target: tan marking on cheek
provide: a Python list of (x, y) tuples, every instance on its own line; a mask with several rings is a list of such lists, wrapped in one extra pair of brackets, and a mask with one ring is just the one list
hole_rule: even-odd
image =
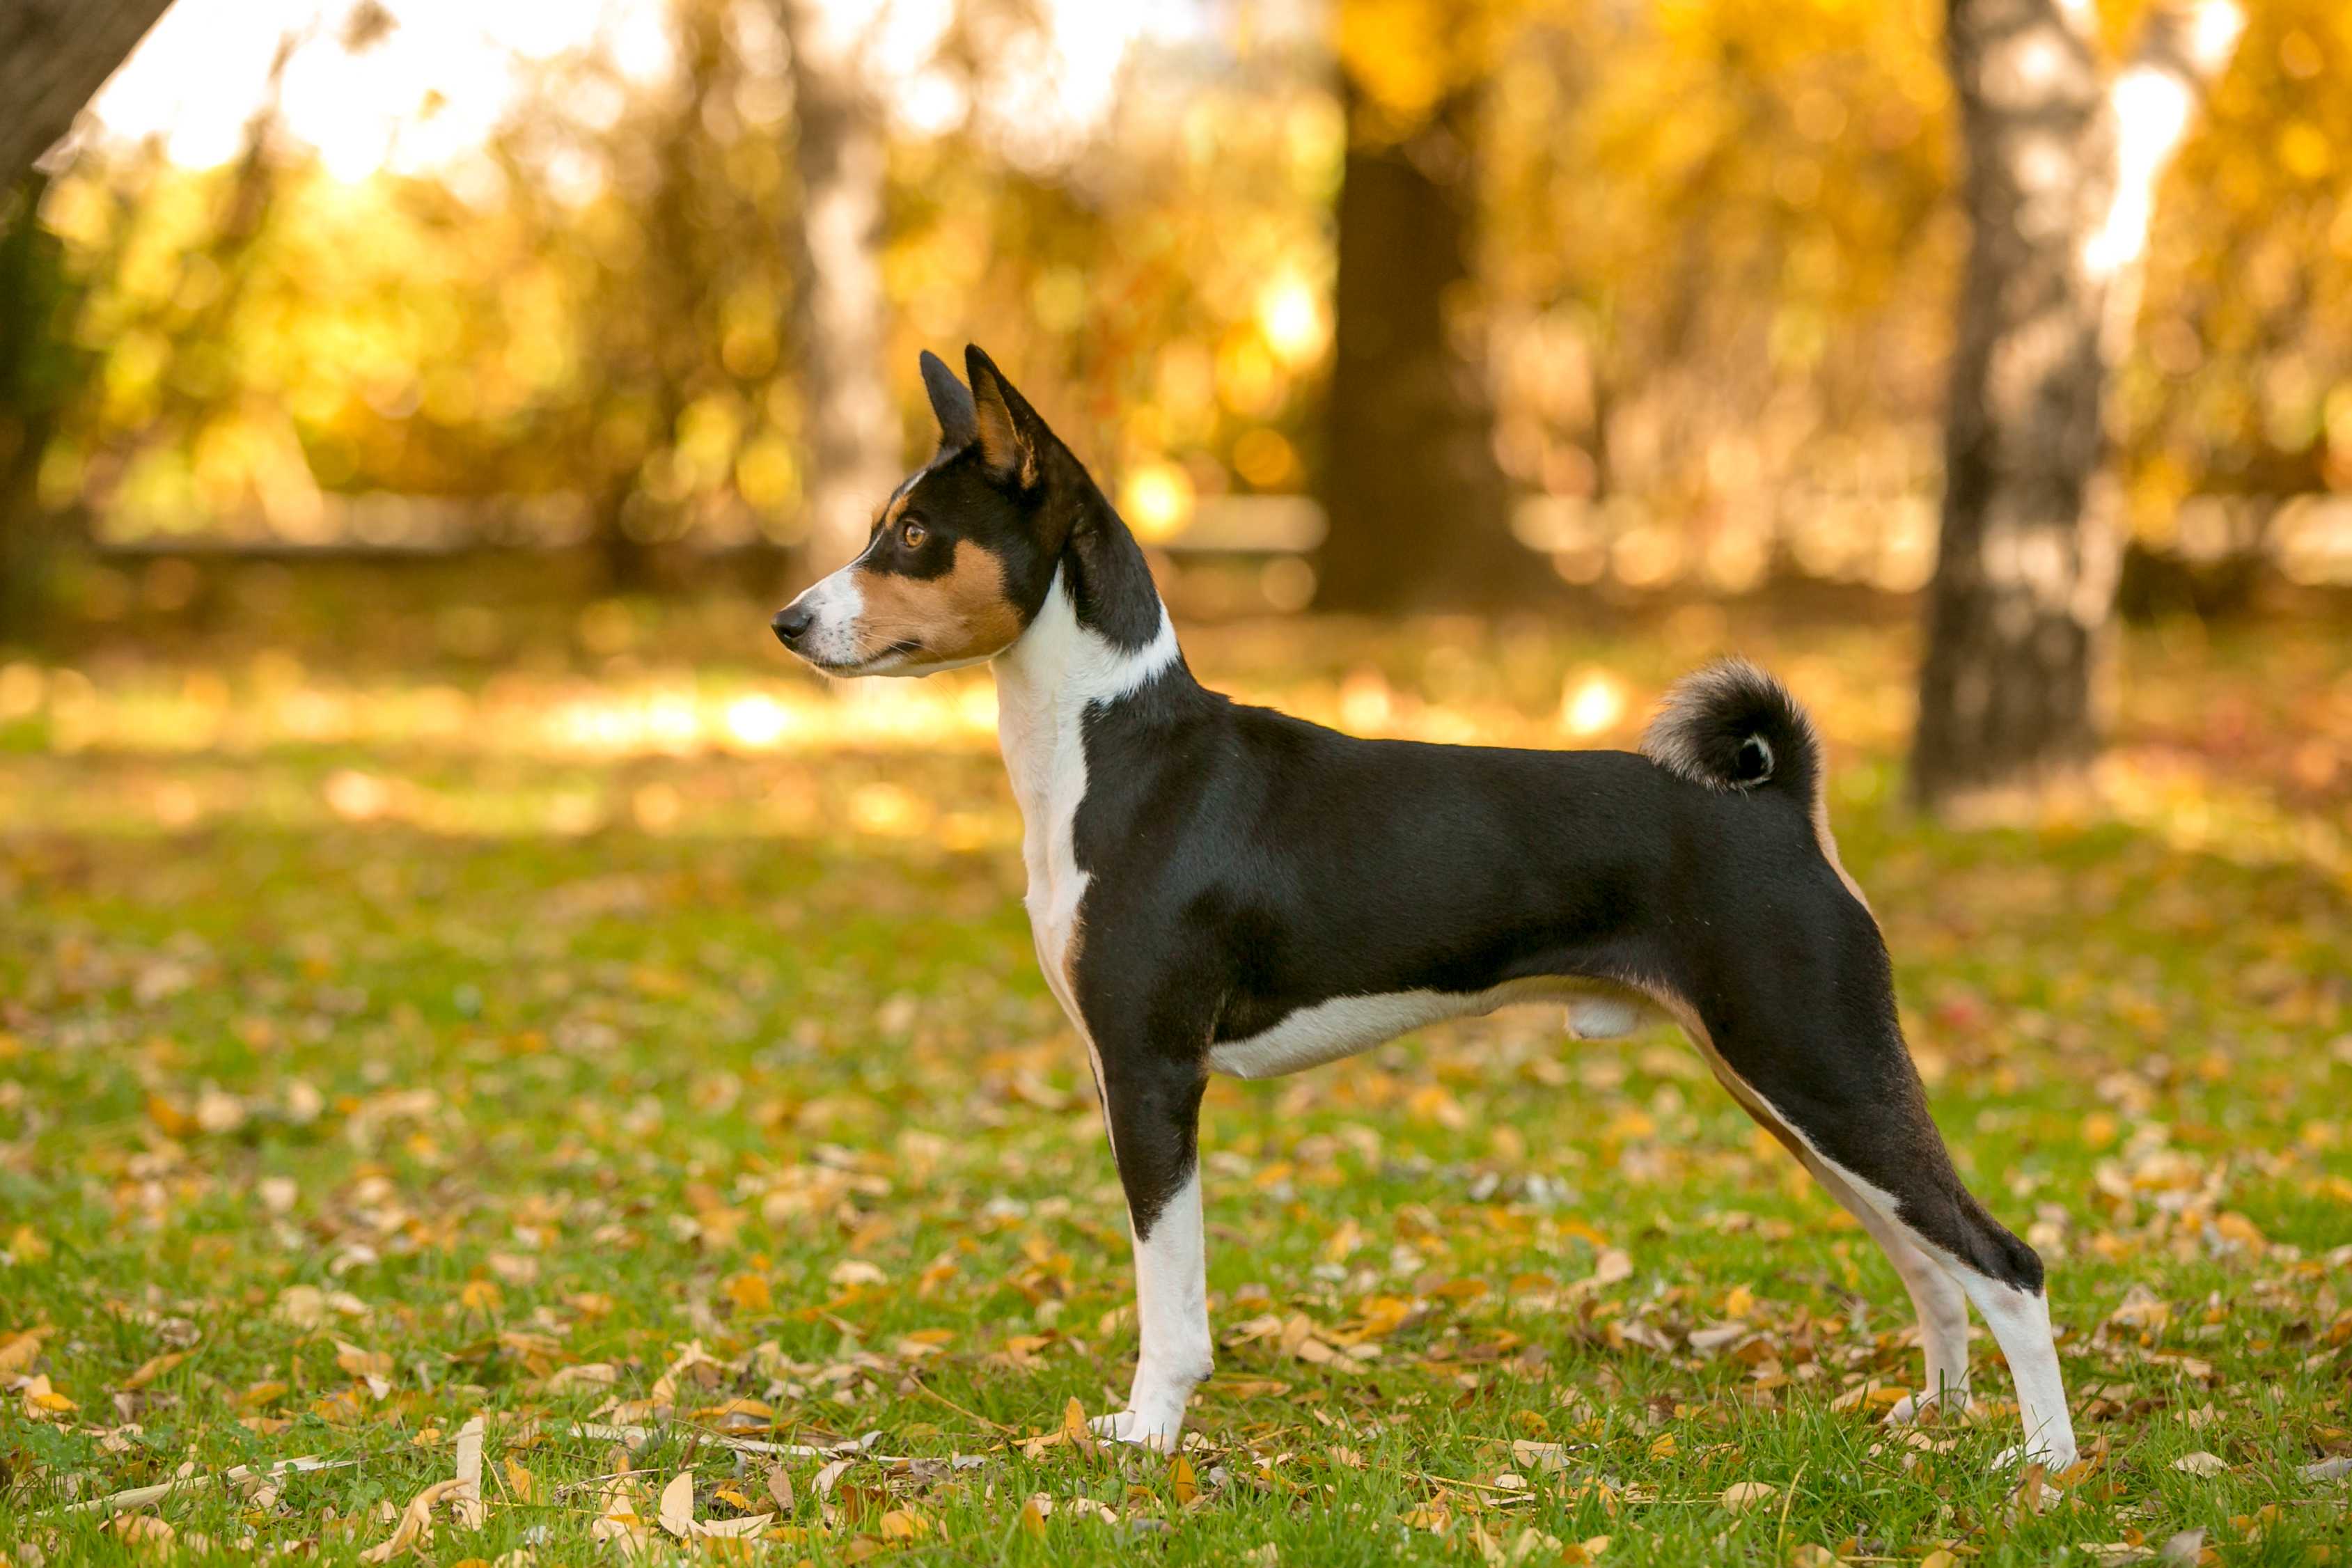
[(926, 658), (941, 661), (990, 656), (1008, 646), (1021, 633), (1020, 615), (1006, 595), (1002, 563), (993, 553), (966, 539), (956, 543), (950, 570), (939, 577), (918, 579), (897, 574), (859, 571), (859, 587), (865, 607), (857, 626), (862, 657), (870, 658), (898, 641), (919, 641)]

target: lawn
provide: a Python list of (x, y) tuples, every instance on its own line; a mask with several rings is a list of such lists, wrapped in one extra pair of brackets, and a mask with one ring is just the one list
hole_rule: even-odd
[[(1978, 1330), (1979, 1419), (1895, 1432), (1876, 1418), (1918, 1373), (1907, 1300), (1870, 1240), (1727, 1100), (1673, 1030), (1579, 1045), (1548, 1009), (1441, 1028), (1290, 1080), (1213, 1086), (1202, 1128), (1218, 1363), (1181, 1458), (1095, 1447), (1069, 1415), (1118, 1407), (1135, 1344), (1125, 1222), (1079, 1050), (1035, 973), (985, 672), (832, 692), (785, 667), (751, 598), (510, 614), (499, 601), (352, 592), (326, 611), (261, 573), (189, 612), (0, 668), (0, 1533), (16, 1563), (318, 1557), (563, 1563), (695, 1552), (818, 1563), (1908, 1563), (2346, 1562), (2352, 1408), (2352, 629), (2314, 622), (2133, 635), (2105, 811), (2037, 831), (1927, 828), (1898, 800), (1912, 640), (1904, 625), (1704, 609), (1562, 626), (1239, 624), (1187, 634), (1204, 679), (1361, 731), (1534, 744), (1628, 744), (1666, 679), (1725, 647), (1770, 660), (1815, 707), (1837, 758), (1832, 809), (1845, 856), (1887, 928), (1913, 1047), (1963, 1174), (2046, 1258), (2084, 1464), (2062, 1478), (1990, 1471), (2016, 1431), (2006, 1372)], [(75, 1505), (183, 1478), (177, 1491), (116, 1516)]]

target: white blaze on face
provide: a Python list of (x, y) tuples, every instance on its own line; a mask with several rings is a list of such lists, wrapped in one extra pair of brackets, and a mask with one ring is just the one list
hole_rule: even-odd
[(795, 600), (793, 607), (808, 611), (813, 618), (809, 628), (794, 648), (801, 656), (821, 666), (845, 668), (861, 662), (860, 622), (866, 605), (852, 562), (812, 586)]

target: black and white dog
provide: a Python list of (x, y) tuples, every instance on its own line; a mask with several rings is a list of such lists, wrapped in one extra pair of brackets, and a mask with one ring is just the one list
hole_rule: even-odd
[(1278, 1076), (1359, 1052), (1426, 1023), (1559, 997), (1580, 1037), (1623, 1034), (1652, 1007), (1679, 1022), (1732, 1096), (1800, 1160), (1880, 1243), (1913, 1297), (1925, 1347), (1926, 1390), (1895, 1406), (1895, 1420), (1966, 1395), (1968, 1303), (1987, 1319), (2018, 1386), (2027, 1455), (2063, 1469), (2076, 1458), (2037, 1255), (1991, 1217), (1955, 1174), (1900, 1033), (1886, 949), (1860, 890), (1842, 867), (1825, 815), (1823, 753), (1807, 716), (1778, 681), (1745, 662), (1718, 663), (1675, 687), (1638, 753), (1505, 750), (1356, 739), (1207, 691), (1192, 678), (1140, 549), (1082, 465), (981, 350), (968, 348), (966, 385), (928, 353), (921, 368), (943, 435), (936, 455), (887, 498), (865, 552), (774, 616), (774, 632), (799, 657), (835, 676), (917, 675), (991, 659), (998, 688), (1002, 749), (1025, 826), (1026, 902), (1044, 975), (1088, 1050), (1131, 1222), (1141, 1344), (1128, 1408), (1095, 1423), (1105, 1435), (1167, 1448), (1179, 1438), (1190, 1394), (1213, 1368), (1195, 1133), (1208, 1076)]

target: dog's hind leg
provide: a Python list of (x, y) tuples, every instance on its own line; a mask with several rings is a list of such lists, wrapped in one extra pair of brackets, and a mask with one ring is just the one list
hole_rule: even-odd
[[(1954, 1171), (1894, 1020), (1883, 952), (1873, 942), (1876, 963), (1806, 991), (1831, 1002), (1809, 1016), (1786, 1008), (1779, 984), (1720, 1001), (1703, 1016), (1685, 1005), (1674, 1008), (1736, 1099), (1792, 1151), (1879, 1241), (1908, 1289), (1919, 1315), (1927, 1363), (1927, 1400), (1966, 1389), (1966, 1298), (1984, 1316), (2013, 1373), (2026, 1440), (2001, 1458), (2032, 1458), (2063, 1469), (2077, 1457), (2050, 1324), (2041, 1259), (1983, 1209)], [(1914, 1415), (1926, 1400), (1913, 1397), (1895, 1413)]]
[(1964, 1410), (1968, 1404), (1968, 1296), (1951, 1272), (1915, 1244), (1905, 1228), (1883, 1215), (1856, 1188), (1771, 1121), (1759, 1119), (1787, 1143), (1799, 1160), (1876, 1241), (1905, 1285), (1916, 1313), (1925, 1357), (1925, 1388), (1905, 1397), (1888, 1411), (1889, 1424), (1906, 1425), (1932, 1406)]

